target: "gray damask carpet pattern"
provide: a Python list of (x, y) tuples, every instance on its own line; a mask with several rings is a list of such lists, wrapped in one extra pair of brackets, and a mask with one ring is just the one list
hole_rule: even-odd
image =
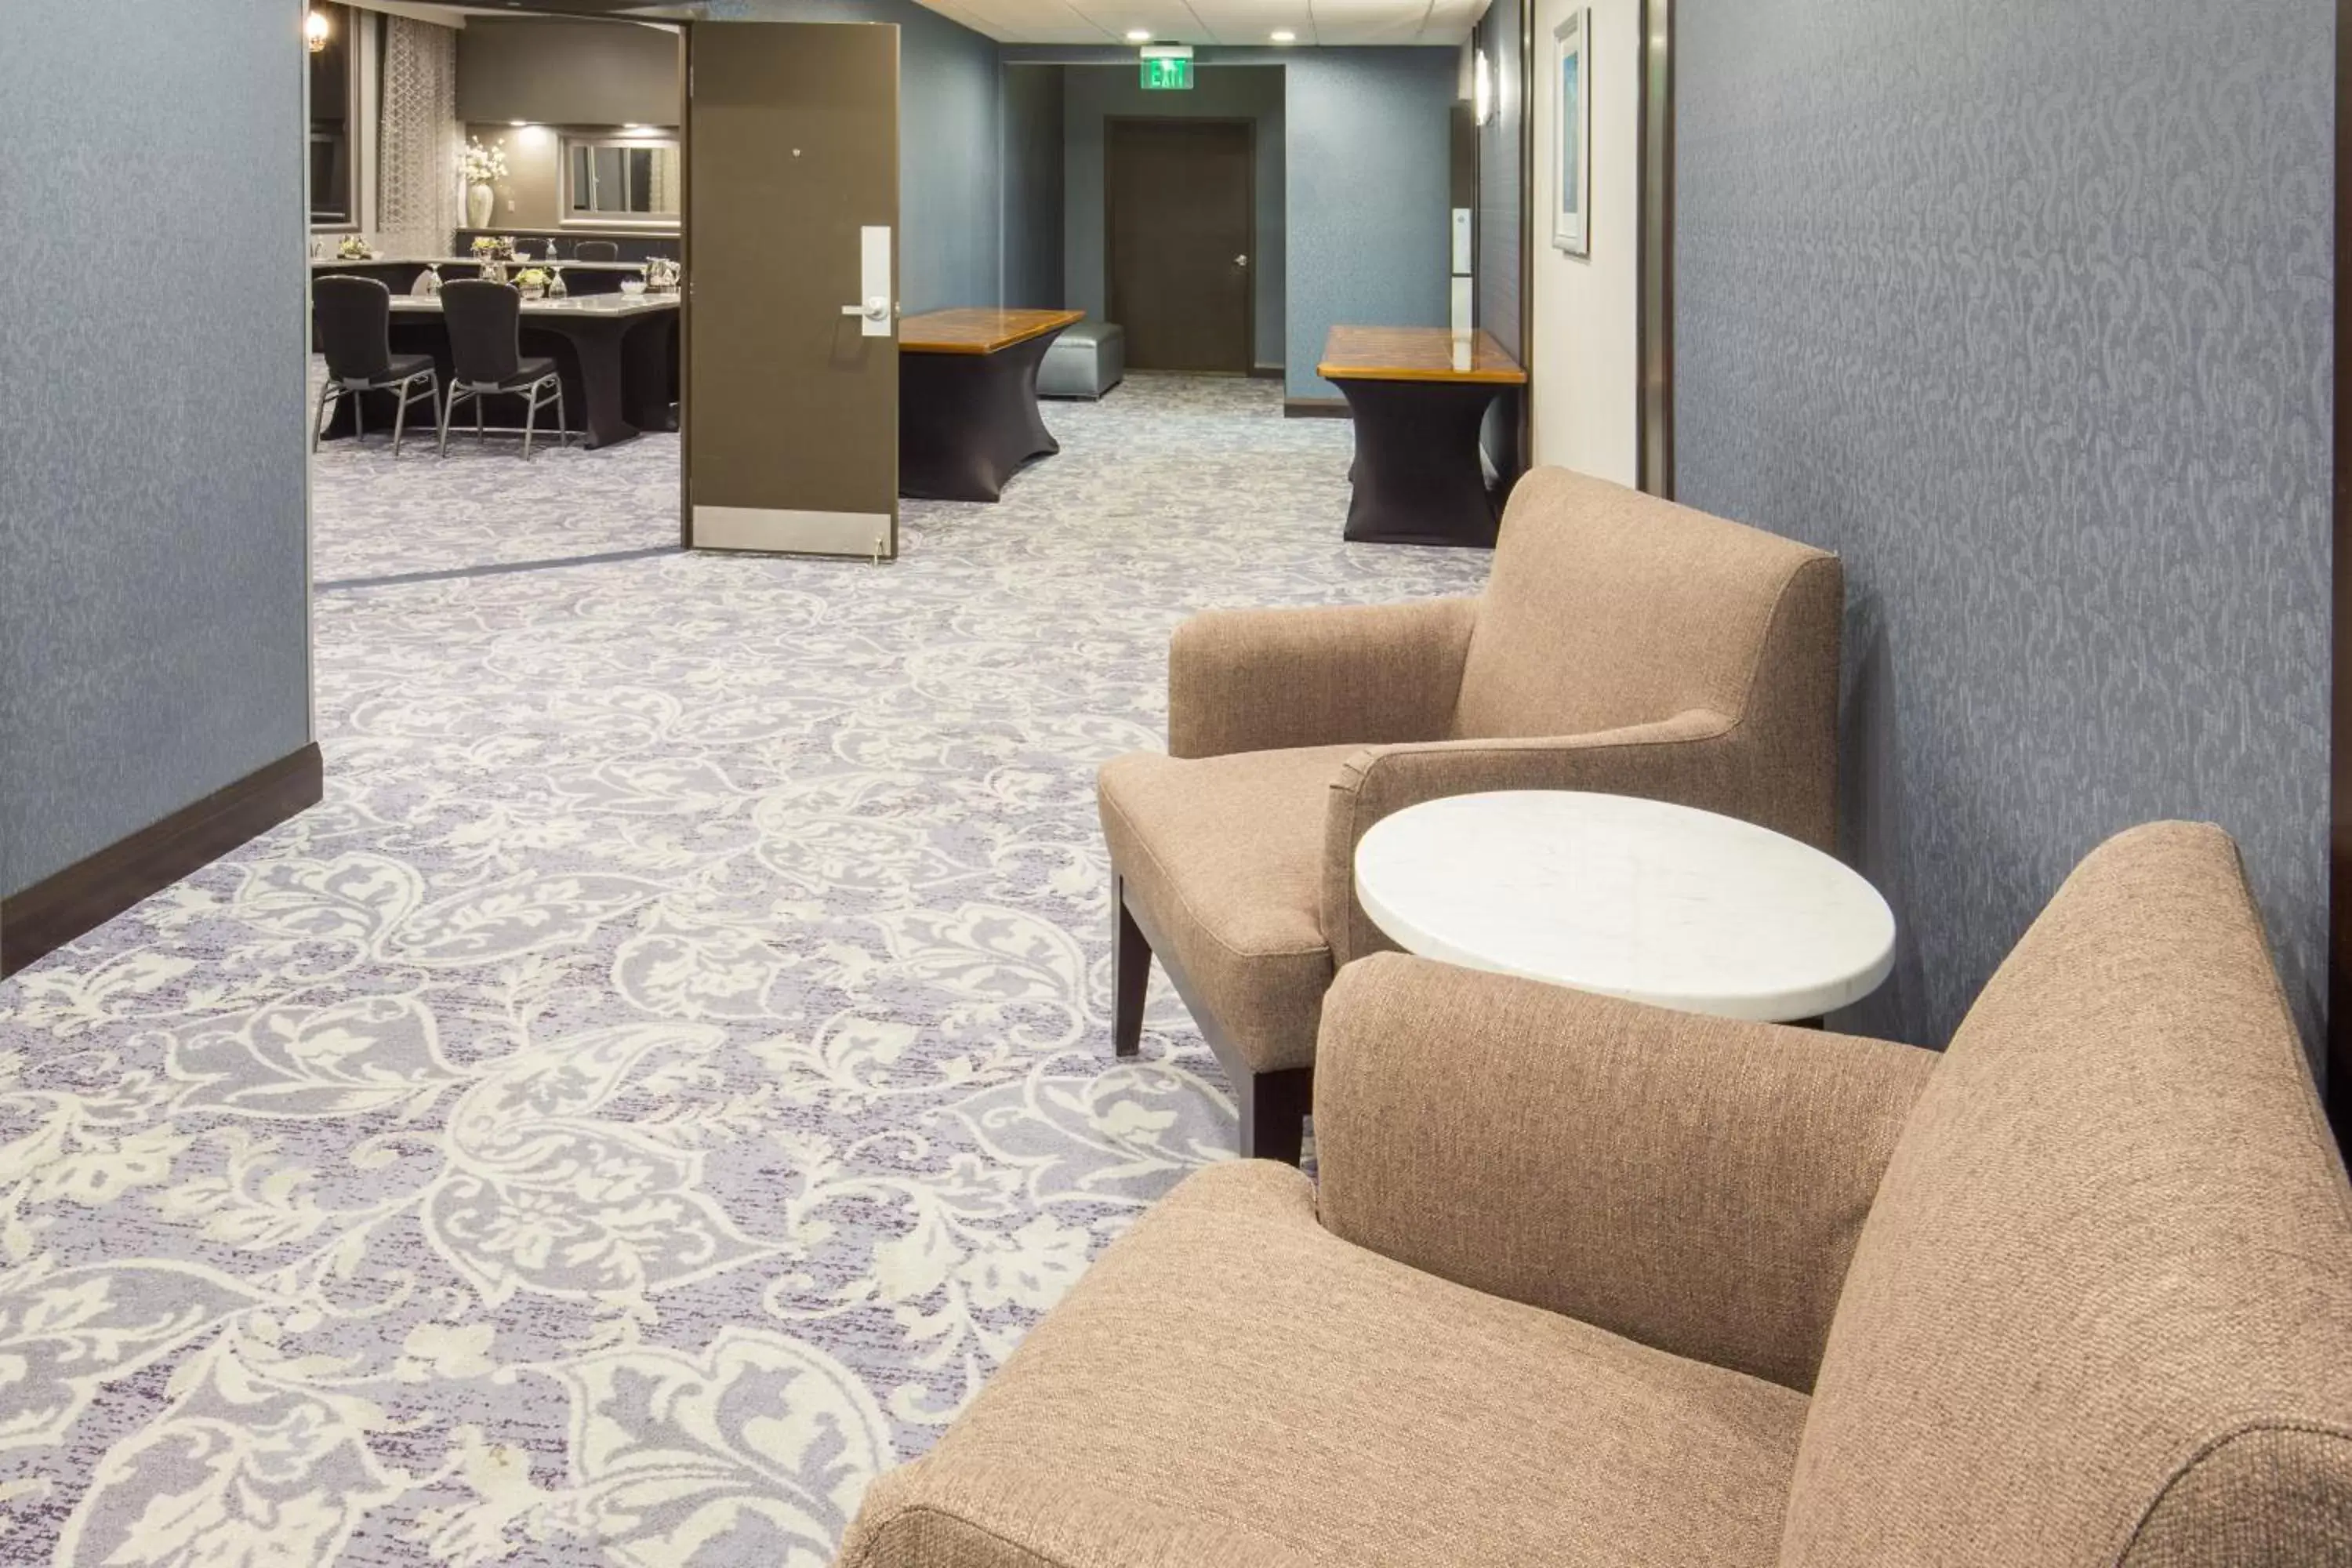
[(1135, 380), (1102, 405), (1051, 407), (1066, 452), (1021, 478), (1001, 506), (908, 506), (904, 559), (894, 566), (677, 554), (675, 439), (551, 454), (330, 447), (317, 466), (317, 718), (330, 772), (327, 803), (0, 987), (0, 1562), (86, 1564), (821, 1564), (876, 1470), (919, 1452), (1096, 1253), (1187, 1170), (1233, 1148), (1225, 1088), (1179, 1004), (1155, 994), (1143, 1059), (1116, 1064), (1108, 1052), (1107, 873), (1090, 790), (1100, 760), (1163, 738), (1165, 635), (1181, 614), (1213, 605), (1371, 601), (1475, 588), (1483, 556), (1341, 544), (1349, 426), (1283, 420), (1269, 384)]

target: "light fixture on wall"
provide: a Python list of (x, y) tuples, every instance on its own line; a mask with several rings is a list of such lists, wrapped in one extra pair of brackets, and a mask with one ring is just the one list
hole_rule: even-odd
[(1148, 29), (1128, 29), (1124, 36), (1128, 42), (1140, 44), (1151, 41), (1153, 35)]
[(1473, 65), (1474, 112), (1475, 124), (1484, 127), (1492, 117), (1494, 107), (1494, 90), (1493, 75), (1489, 58), (1484, 49), (1474, 50)]
[(1294, 30), (1286, 28), (1274, 30), (1270, 35), (1271, 42), (1279, 45), (1286, 45), (1296, 42), (1297, 35)]
[(330, 22), (325, 14), (314, 7), (307, 11), (304, 25), (304, 36), (309, 52), (315, 54), (324, 52), (330, 41)]

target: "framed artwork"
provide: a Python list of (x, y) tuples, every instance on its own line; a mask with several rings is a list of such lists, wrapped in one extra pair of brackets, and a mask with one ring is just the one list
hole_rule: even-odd
[(1590, 8), (1572, 8), (1554, 33), (1552, 79), (1556, 136), (1552, 245), (1575, 257), (1589, 257), (1591, 136)]

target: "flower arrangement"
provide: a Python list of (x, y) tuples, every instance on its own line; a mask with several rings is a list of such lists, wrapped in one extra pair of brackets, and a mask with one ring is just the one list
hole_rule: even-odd
[(543, 268), (533, 267), (522, 269), (515, 275), (513, 281), (518, 288), (527, 292), (543, 290), (549, 284), (549, 275)]
[(343, 237), (338, 247), (338, 258), (348, 260), (364, 260), (373, 258), (373, 251), (368, 242), (361, 236), (353, 235)]
[(461, 176), (467, 184), (487, 184), (507, 179), (509, 171), (503, 146), (485, 146), (478, 139), (470, 138), (460, 154)]
[(470, 242), (469, 250), (476, 260), (503, 259), (516, 259), (518, 240), (513, 237), (493, 237), (485, 235), (477, 237)]

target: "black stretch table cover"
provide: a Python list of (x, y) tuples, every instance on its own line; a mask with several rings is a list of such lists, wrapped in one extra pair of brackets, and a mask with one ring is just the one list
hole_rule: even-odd
[[(633, 316), (524, 314), (520, 326), (521, 354), (554, 358), (563, 384), (567, 428), (584, 435), (587, 447), (599, 447), (630, 440), (646, 429), (674, 429), (678, 377), (677, 346), (677, 310), (667, 310)], [(395, 312), (389, 326), (393, 353), (432, 354), (446, 395), (453, 368), (445, 322), (436, 312)], [(396, 403), (390, 393), (363, 394), (367, 428), (375, 434), (391, 432)], [(486, 400), (485, 421), (495, 427), (520, 427), (523, 405), (520, 397), (495, 396)], [(354, 429), (351, 398), (340, 399), (324, 434), (329, 440), (351, 436)], [(409, 411), (409, 431), (435, 428), (436, 419), (420, 402)], [(452, 435), (473, 428), (471, 409), (463, 407)], [(554, 431), (552, 408), (541, 410), (541, 429)]]
[(1480, 463), (1479, 433), (1487, 407), (1506, 387), (1482, 383), (1328, 377), (1339, 387), (1352, 412), (1357, 452), (1350, 474), (1354, 489), (1343, 537), (1348, 541), (1491, 548), (1498, 534), (1498, 515)]
[(1055, 329), (988, 354), (906, 351), (900, 356), (900, 437), (899, 494), (910, 498), (992, 502), (1000, 500), (1004, 484), (1026, 461), (1061, 450), (1041, 420), (1036, 390), (1038, 369), (1045, 353), (1063, 329)]

